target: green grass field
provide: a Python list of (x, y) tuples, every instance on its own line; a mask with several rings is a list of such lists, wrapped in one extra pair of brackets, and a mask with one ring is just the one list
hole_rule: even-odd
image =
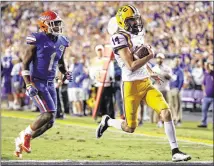
[[(67, 159), (72, 160), (115, 160), (160, 161), (171, 161), (171, 153), (169, 145), (164, 133), (164, 129), (160, 129), (155, 126), (155, 124), (146, 123), (137, 129), (135, 134), (127, 134), (110, 128), (101, 139), (95, 139), (95, 132), (97, 125), (91, 117), (67, 117), (63, 120), (57, 120), (54, 127), (42, 136), (32, 141), (32, 153), (29, 154), (23, 153), (23, 160), (63, 160)], [(211, 124), (209, 129), (198, 129), (195, 122), (184, 122), (181, 128), (177, 128), (177, 135), (180, 148), (187, 153), (192, 154), (192, 161), (213, 161), (213, 134)], [(17, 137), (20, 131), (26, 128), (39, 113), (16, 111), (10, 111), (2, 110), (1, 112), (2, 136), (1, 141), (1, 156), (3, 160), (13, 160), (18, 159), (13, 156), (14, 146), (14, 138)]]

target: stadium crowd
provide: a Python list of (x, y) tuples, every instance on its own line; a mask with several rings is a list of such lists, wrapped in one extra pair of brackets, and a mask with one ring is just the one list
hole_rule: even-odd
[[(25, 53), (26, 41), (26, 36), (33, 32), (38, 31), (36, 24), (39, 14), (44, 11), (49, 10), (54, 10), (64, 19), (65, 35), (69, 38), (71, 45), (66, 53), (67, 65), (74, 75), (74, 83), (65, 82), (61, 87), (55, 86), (58, 89), (59, 107), (58, 117), (63, 117), (63, 112), (68, 113), (72, 113), (79, 116), (91, 114), (96, 100), (97, 84), (95, 70), (99, 71), (101, 65), (96, 65), (104, 59), (98, 53), (103, 50), (102, 45), (109, 44), (109, 35), (107, 32), (107, 24), (111, 17), (115, 15), (118, 6), (120, 6), (126, 2), (1, 2), (1, 15), (2, 35), (1, 39), (2, 61), (2, 69), (3, 77), (2, 82), (3, 96), (8, 95), (9, 108), (18, 109), (27, 105), (27, 109), (33, 109), (30, 99), (23, 93), (25, 92), (23, 82), (20, 77), (20, 64), (21, 58)], [(213, 64), (213, 2), (129, 2), (139, 8), (144, 24), (144, 37), (145, 43), (150, 44), (154, 49), (156, 54), (161, 53), (159, 58), (164, 59), (164, 64), (168, 64), (172, 61), (171, 72), (176, 75), (174, 68), (179, 67), (182, 82), (177, 88), (171, 79), (168, 91), (174, 88), (179, 89), (176, 95), (180, 95), (180, 91), (191, 90), (198, 90), (197, 92), (202, 93), (202, 87), (204, 78), (208, 69), (207, 62)], [(105, 109), (114, 118), (114, 102), (118, 101), (115, 111), (119, 109), (121, 118), (123, 118), (121, 97), (116, 93), (119, 87), (120, 79), (120, 71), (114, 61), (112, 61), (112, 69), (114, 72), (109, 71), (109, 87), (104, 96), (109, 96), (107, 107), (99, 110)], [(6, 85), (12, 87), (13, 96), (4, 90)], [(12, 81), (4, 83), (4, 77), (12, 77)], [(182, 116), (177, 114), (176, 121), (182, 121)], [(152, 67), (156, 65), (156, 59), (150, 62)], [(13, 57), (10, 60), (4, 57)], [(181, 98), (181, 101), (188, 102)], [(9, 60), (11, 64), (7, 65)], [(69, 106), (68, 102), (73, 104)], [(101, 112), (99, 115), (105, 114)]]

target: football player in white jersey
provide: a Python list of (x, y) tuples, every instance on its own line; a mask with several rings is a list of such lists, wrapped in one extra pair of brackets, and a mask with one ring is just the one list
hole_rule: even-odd
[(154, 54), (150, 47), (148, 47), (149, 55), (143, 58), (135, 60), (133, 55), (133, 51), (137, 48), (135, 47), (142, 45), (142, 38), (139, 34), (143, 31), (143, 23), (139, 12), (134, 6), (130, 5), (124, 5), (118, 9), (116, 16), (117, 24), (119, 28), (116, 33), (113, 34), (111, 38), (111, 42), (115, 58), (121, 68), (122, 72), (122, 79), (123, 83), (121, 88), (123, 95), (123, 100), (125, 116), (125, 120), (121, 120), (111, 119), (108, 115), (103, 116), (101, 121), (96, 131), (96, 137), (100, 138), (107, 129), (107, 128), (111, 126), (129, 133), (133, 133), (137, 125), (137, 110), (139, 105), (142, 100), (149, 106), (159, 114), (164, 122), (164, 126), (166, 135), (167, 135), (172, 152), (172, 161), (186, 161), (191, 159), (191, 156), (184, 153), (179, 150), (176, 138), (175, 129), (172, 119), (170, 109), (164, 98), (160, 91), (155, 88), (152, 84), (150, 79), (150, 75), (151, 69), (148, 70), (147, 62), (153, 58)]

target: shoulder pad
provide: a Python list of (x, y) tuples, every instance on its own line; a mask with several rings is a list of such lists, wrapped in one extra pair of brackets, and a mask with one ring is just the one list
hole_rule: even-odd
[(28, 44), (35, 45), (37, 40), (36, 37), (36, 33), (33, 33), (29, 35), (26, 37), (26, 43)]
[(65, 36), (60, 36), (60, 38), (64, 46), (67, 47), (71, 44), (70, 43), (69, 39)]
[(116, 34), (112, 35), (111, 40), (111, 45), (113, 49), (114, 53), (117, 53), (117, 51), (123, 48), (128, 47), (129, 47), (128, 40), (126, 36), (120, 33), (114, 33)]

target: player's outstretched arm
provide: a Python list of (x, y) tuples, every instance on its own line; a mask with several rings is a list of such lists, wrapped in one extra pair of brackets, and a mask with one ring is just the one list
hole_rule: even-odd
[(125, 63), (125, 64), (129, 70), (134, 71), (138, 69), (144, 65), (151, 59), (154, 57), (154, 54), (151, 49), (148, 48), (149, 54), (149, 55), (141, 59), (133, 60), (133, 56), (129, 48), (128, 47), (124, 47), (126, 48), (123, 48), (119, 50), (118, 51), (118, 52), (120, 56), (123, 60)]
[(30, 74), (29, 67), (31, 60), (32, 62), (33, 57), (36, 53), (36, 46), (34, 45), (29, 45), (27, 49), (26, 53), (22, 59), (22, 76), (26, 84), (26, 85), (30, 84)]
[(65, 64), (64, 58), (65, 50), (67, 49), (65, 49), (62, 56), (61, 57), (61, 58), (58, 63), (58, 67), (60, 72), (63, 74), (65, 74), (67, 72), (67, 68)]
[(65, 49), (61, 58), (58, 63), (58, 67), (60, 72), (65, 75), (64, 76), (64, 77), (62, 81), (65, 81), (66, 79), (69, 80), (70, 83), (72, 81), (72, 77), (71, 72), (69, 72), (66, 66), (65, 61), (65, 57), (64, 59), (65, 50), (67, 49)]

